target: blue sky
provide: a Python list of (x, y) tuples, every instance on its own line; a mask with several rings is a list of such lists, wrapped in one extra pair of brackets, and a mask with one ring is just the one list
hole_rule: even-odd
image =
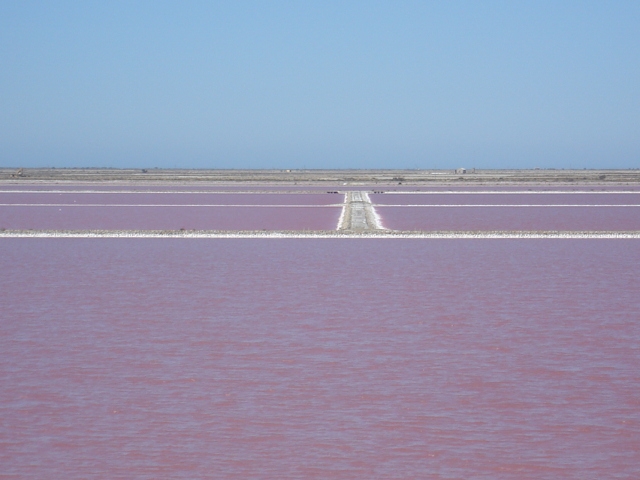
[(321, 1), (108, 1), (20, 1), (0, 1), (0, 167), (53, 166), (223, 168), (524, 168), (640, 168), (640, 2), (636, 1)]

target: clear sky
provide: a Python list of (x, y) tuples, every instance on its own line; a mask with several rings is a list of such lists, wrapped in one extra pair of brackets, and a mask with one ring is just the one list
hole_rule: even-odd
[(0, 167), (54, 166), (224, 168), (548, 168), (640, 168), (640, 1), (607, 0), (599, 1), (371, 1), (136, 1), (0, 1)]

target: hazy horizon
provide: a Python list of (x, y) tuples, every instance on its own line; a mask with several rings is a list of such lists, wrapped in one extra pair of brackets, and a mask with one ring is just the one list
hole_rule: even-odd
[(640, 161), (640, 6), (637, 2), (431, 2), (192, 2), (24, 2), (0, 3), (0, 167), (59, 167), (277, 169), (366, 169), (537, 168), (577, 169), (638, 168)]

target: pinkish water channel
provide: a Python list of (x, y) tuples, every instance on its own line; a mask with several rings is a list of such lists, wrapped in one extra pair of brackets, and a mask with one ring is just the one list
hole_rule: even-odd
[(20, 239), (0, 238), (0, 476), (23, 478), (409, 478), (566, 479), (639, 478), (640, 468), (640, 284), (636, 266), (640, 263), (639, 240), (530, 240), (286, 239)]
[(335, 230), (342, 209), (343, 195), (329, 194), (303, 194), (269, 193), (248, 194), (236, 193), (203, 193), (157, 192), (153, 193), (135, 192), (65, 192), (49, 193), (25, 191), (0, 193), (0, 228), (15, 230), (176, 230)]
[(527, 207), (499, 206), (475, 206), (418, 207), (376, 206), (376, 210), (386, 228), (397, 230), (430, 231), (537, 231), (625, 231), (640, 230), (640, 206), (620, 206), (594, 207), (588, 206), (570, 207), (564, 206), (560, 207), (538, 206)]
[(199, 205), (232, 206), (236, 205), (281, 206), (292, 206), (301, 205), (312, 206), (329, 205), (342, 203), (344, 196), (333, 194), (316, 194), (312, 193), (300, 194), (276, 193), (197, 193), (163, 192), (148, 193), (144, 192), (105, 192), (98, 191), (90, 193), (82, 192), (61, 192), (51, 193), (29, 192), (0, 192), (0, 206), (13, 205), (35, 206), (40, 205), (118, 205), (141, 206), (164, 205), (182, 206)]
[(543, 206), (548, 205), (568, 206), (573, 205), (595, 206), (610, 205), (631, 205), (640, 206), (640, 193), (635, 192), (615, 193), (577, 193), (573, 192), (555, 193), (531, 192), (509, 193), (486, 193), (468, 192), (460, 193), (430, 192), (419, 194), (405, 193), (401, 194), (393, 193), (370, 195), (371, 201), (377, 205), (402, 206), (413, 205), (417, 206), (442, 205), (476, 206), (487, 205), (518, 205), (522, 206), (533, 205)]
[(182, 206), (124, 206), (120, 205), (100, 206), (8, 206), (0, 207), (0, 228), (19, 230), (98, 230), (102, 229), (119, 230), (278, 230), (331, 230), (336, 228), (342, 208), (338, 206), (204, 206), (200, 205)]

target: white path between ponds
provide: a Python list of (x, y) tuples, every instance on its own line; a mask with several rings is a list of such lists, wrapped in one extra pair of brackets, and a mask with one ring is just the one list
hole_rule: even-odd
[(256, 232), (234, 231), (127, 231), (123, 230), (93, 231), (85, 231), (41, 230), (39, 231), (0, 231), (0, 240), (11, 238), (132, 238), (217, 239), (257, 238), (270, 239), (305, 238), (318, 239), (468, 239), (640, 239), (640, 231), (501, 231), (479, 232), (397, 232), (389, 230), (373, 230), (358, 232), (345, 230), (341, 232), (333, 231), (302, 232), (284, 231), (264, 231)]
[(342, 204), (335, 204), (317, 205), (311, 204), (307, 205), (271, 204), (94, 204), (72, 203), (53, 203), (41, 204), (31, 203), (27, 204), (7, 203), (0, 203), (0, 207), (93, 207), (163, 207), (178, 207), (182, 208), (186, 207), (190, 208), (197, 207), (235, 207), (264, 208), (313, 208), (338, 207)]
[(367, 192), (359, 191), (354, 191), (345, 193), (344, 206), (338, 224), (337, 230), (360, 232), (386, 230), (382, 225), (381, 220), (372, 204)]

